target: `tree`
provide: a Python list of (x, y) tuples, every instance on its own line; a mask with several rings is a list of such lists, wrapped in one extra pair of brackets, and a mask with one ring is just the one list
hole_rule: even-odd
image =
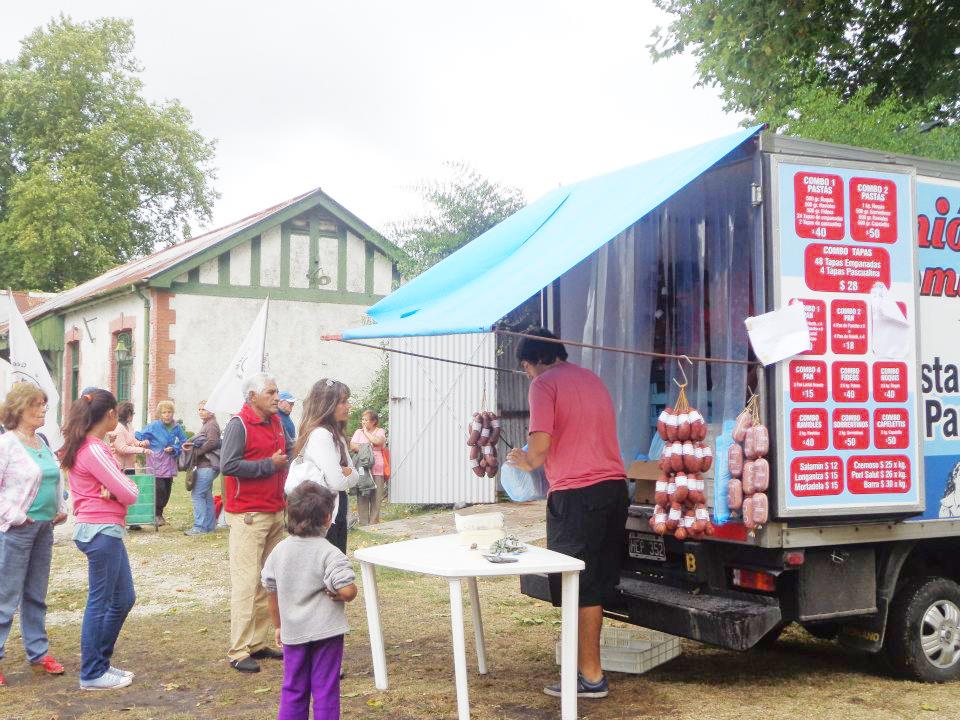
[(922, 106), (905, 107), (899, 98), (888, 97), (875, 103), (874, 97), (876, 90), (871, 86), (862, 89), (849, 98), (842, 98), (832, 90), (812, 86), (798, 89), (794, 98), (795, 108), (785, 113), (761, 113), (760, 118), (767, 122), (781, 134), (875, 149), (893, 153), (931, 157), (944, 160), (960, 160), (960, 125), (930, 127), (928, 120), (932, 108)]
[(888, 98), (896, 98), (904, 108), (925, 108), (931, 120), (960, 120), (960, 54), (957, 28), (960, 24), (960, 4), (952, 0), (785, 0), (778, 2), (757, 2), (753, 0), (653, 0), (657, 6), (675, 17), (666, 28), (656, 28), (651, 50), (656, 60), (689, 51), (695, 56), (701, 84), (719, 86), (728, 110), (746, 112), (759, 116), (768, 113), (783, 115), (796, 106), (795, 99), (799, 91), (812, 86), (827, 89), (844, 101), (871, 87), (868, 106), (875, 107)]
[(416, 276), (488, 230), (523, 207), (525, 202), (522, 192), (516, 188), (501, 186), (485, 178), (466, 164), (448, 162), (447, 166), (452, 172), (452, 177), (448, 180), (423, 184), (418, 189), (429, 207), (427, 214), (394, 225), (390, 234), (407, 255), (400, 263), (401, 274), (408, 279)]
[(379, 425), (385, 429), (389, 429), (389, 364), (385, 359), (376, 372), (370, 386), (364, 390), (352, 399), (350, 416), (347, 423), (348, 438), (360, 427), (363, 412), (369, 409), (374, 410), (379, 416)]
[(150, 102), (144, 98), (139, 65), (133, 55), (134, 35), (131, 21), (108, 18), (80, 24), (63, 15), (24, 38), (18, 58), (0, 65), (0, 285), (58, 291), (93, 277), (112, 267), (189, 235), (190, 221), (209, 222), (216, 194), (212, 187), (214, 144), (191, 128), (192, 116), (178, 101)]

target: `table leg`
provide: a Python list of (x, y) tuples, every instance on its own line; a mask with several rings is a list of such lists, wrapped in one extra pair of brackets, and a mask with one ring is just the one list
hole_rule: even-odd
[(456, 688), (459, 720), (469, 720), (470, 715), (464, 632), (464, 618), (461, 585), (461, 578), (450, 578), (449, 583), (449, 589), (451, 608), (452, 640), (453, 644)]
[(376, 689), (384, 690), (388, 689), (388, 680), (383, 636), (380, 617), (378, 592), (374, 565), (361, 561), (360, 564), (363, 583), (364, 597), (367, 614), (368, 628), (374, 671)]
[(481, 610), (476, 577), (470, 577), (468, 580), (468, 586), (472, 610), (472, 614), (475, 636), (475, 641), (478, 664), (478, 670), (479, 674), (483, 675), (487, 674), (485, 646)]
[(579, 583), (579, 571), (562, 573), (562, 618), (561, 641), (561, 720), (577, 720), (577, 686)]

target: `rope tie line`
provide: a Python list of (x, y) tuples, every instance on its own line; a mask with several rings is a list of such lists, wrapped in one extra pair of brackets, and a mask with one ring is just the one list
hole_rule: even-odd
[(521, 332), (494, 328), (493, 332), (497, 334), (514, 337), (529, 338), (540, 341), (611, 352), (655, 358), (693, 361), (706, 363), (731, 364), (750, 366), (762, 366), (761, 362), (757, 361), (719, 358), (682, 354), (661, 353), (650, 351), (644, 351), (627, 348), (586, 343), (560, 338), (548, 338)]
[(333, 337), (324, 337), (323, 340), (335, 340), (342, 343), (386, 352), (390, 352), (425, 359), (498, 372), (513, 374), (525, 375), (524, 371), (516, 369), (500, 368), (473, 363), (457, 360), (444, 358), (372, 344), (364, 343), (351, 340), (346, 340), (335, 336)]

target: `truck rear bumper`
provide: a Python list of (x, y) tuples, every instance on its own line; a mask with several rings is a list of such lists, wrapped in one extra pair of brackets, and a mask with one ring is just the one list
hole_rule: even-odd
[(623, 576), (618, 587), (623, 596), (631, 623), (725, 648), (741, 651), (751, 648), (782, 620), (781, 610), (775, 599), (761, 596), (739, 596), (735, 598), (711, 594), (693, 594), (683, 589)]
[[(743, 651), (752, 647), (781, 622), (782, 614), (776, 599), (743, 594), (733, 597), (710, 594), (695, 594), (680, 588), (623, 576), (618, 589), (622, 601), (617, 607), (605, 608), (608, 614), (634, 624), (728, 649)], [(521, 575), (521, 591), (528, 596), (551, 602), (551, 590), (546, 575)]]

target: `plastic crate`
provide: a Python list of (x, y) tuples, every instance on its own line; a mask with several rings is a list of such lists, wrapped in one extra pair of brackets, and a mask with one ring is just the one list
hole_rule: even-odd
[[(604, 627), (601, 631), (600, 652), (602, 669), (606, 671), (636, 674), (642, 674), (680, 655), (680, 638), (650, 629), (637, 627), (626, 628), (612, 627)], [(561, 645), (557, 641), (555, 654), (557, 664), (560, 664)]]

